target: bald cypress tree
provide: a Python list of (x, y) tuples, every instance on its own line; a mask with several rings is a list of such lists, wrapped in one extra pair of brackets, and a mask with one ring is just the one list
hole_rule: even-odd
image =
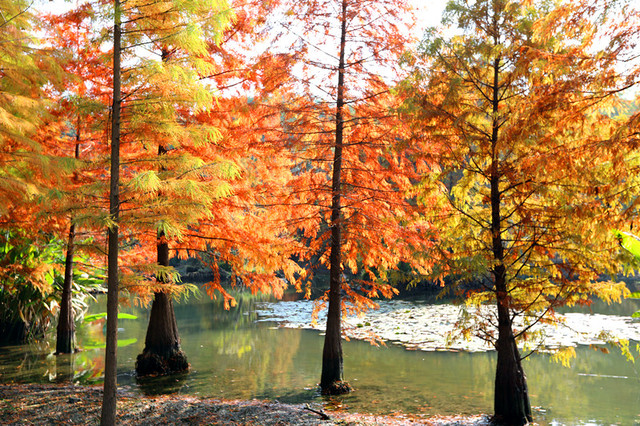
[[(621, 218), (614, 202), (597, 188), (612, 188), (619, 182), (612, 164), (614, 145), (611, 141), (617, 123), (601, 112), (624, 83), (615, 71), (617, 55), (623, 50), (597, 50), (592, 23), (588, 18), (571, 22), (581, 30), (547, 24), (545, 19), (557, 16), (552, 4), (545, 2), (522, 3), (503, 0), (485, 0), (472, 3), (455, 1), (448, 4), (444, 21), (459, 26), (454, 36), (442, 36), (436, 31), (430, 32), (422, 45), (422, 56), (405, 87), (410, 93), (405, 112), (413, 122), (414, 142), (422, 148), (421, 158), (435, 165), (420, 183), (421, 194), (438, 194), (429, 216), (438, 227), (442, 269), (460, 284), (473, 282), (472, 290), (465, 290), (470, 321), (461, 321), (462, 326), (493, 344), (497, 352), (494, 401), (494, 422), (518, 426), (532, 421), (530, 395), (523, 365), (522, 343), (535, 336), (536, 324), (555, 322), (554, 310), (562, 306), (590, 303), (592, 297), (619, 301), (625, 290), (625, 284), (602, 278), (602, 273), (614, 278), (621, 268), (612, 260), (618, 248), (609, 228)], [(440, 184), (448, 179), (451, 185)]]

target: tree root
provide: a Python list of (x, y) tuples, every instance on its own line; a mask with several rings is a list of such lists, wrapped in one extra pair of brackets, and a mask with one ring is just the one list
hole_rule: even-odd
[(341, 381), (335, 381), (327, 387), (323, 387), (321, 390), (322, 395), (339, 395), (348, 393), (354, 390), (347, 382)]
[(136, 366), (136, 373), (138, 377), (159, 376), (174, 374), (188, 371), (190, 367), (185, 354), (181, 351), (174, 352), (168, 357), (164, 357), (157, 354), (145, 351), (137, 357)]

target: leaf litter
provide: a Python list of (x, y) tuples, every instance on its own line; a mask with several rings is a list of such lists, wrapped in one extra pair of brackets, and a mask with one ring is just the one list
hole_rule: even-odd
[[(413, 415), (381, 416), (341, 412), (325, 412), (320, 406), (305, 404), (286, 404), (275, 401), (206, 399), (183, 395), (141, 396), (124, 389), (118, 389), (117, 425), (171, 425), (178, 424), (201, 425), (297, 425), (305, 426), (318, 425), (468, 425), (481, 426), (490, 424), (486, 415), (469, 416), (438, 416), (426, 418)], [(60, 424), (83, 425), (98, 425), (100, 419), (102, 396), (102, 387), (78, 386), (66, 384), (0, 384), (0, 425), (56, 425)]]

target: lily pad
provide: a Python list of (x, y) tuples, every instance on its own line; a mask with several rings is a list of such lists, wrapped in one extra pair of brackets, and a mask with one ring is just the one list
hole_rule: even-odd
[[(131, 338), (127, 339), (119, 339), (117, 343), (117, 347), (123, 347), (128, 346), (137, 342), (138, 338)], [(84, 344), (83, 349), (87, 350), (92, 349), (103, 349), (106, 347), (106, 343), (101, 343), (99, 344), (93, 344), (85, 345)]]
[[(83, 320), (84, 322), (88, 322), (97, 321), (95, 320), (106, 318), (107, 314), (108, 313), (104, 312), (102, 313), (101, 313), (86, 315)], [(124, 313), (118, 313), (117, 319), (137, 319), (137, 316), (135, 315)]]

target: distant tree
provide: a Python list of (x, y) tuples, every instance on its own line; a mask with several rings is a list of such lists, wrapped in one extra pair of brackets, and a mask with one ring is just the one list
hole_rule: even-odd
[(109, 96), (108, 89), (111, 85), (110, 71), (105, 61), (102, 46), (93, 39), (96, 35), (91, 20), (94, 9), (89, 2), (61, 15), (47, 15), (44, 20), (48, 36), (48, 43), (57, 51), (65, 53), (60, 59), (60, 66), (65, 72), (63, 89), (50, 93), (53, 101), (50, 111), (60, 125), (62, 135), (47, 146), (49, 153), (72, 165), (66, 174), (66, 180), (61, 178), (59, 184), (50, 189), (45, 202), (41, 203), (39, 215), (52, 215), (68, 222), (65, 265), (56, 338), (56, 354), (75, 352), (75, 327), (72, 300), (74, 269), (75, 258), (82, 251), (83, 256), (91, 255), (96, 264), (102, 266), (102, 254), (95, 250), (103, 245), (103, 230), (96, 220), (100, 210), (95, 203), (83, 203), (88, 199), (98, 200), (102, 195), (95, 189), (96, 177), (102, 175), (104, 168), (103, 160), (107, 155), (103, 141), (108, 113)]
[[(536, 336), (536, 324), (556, 322), (555, 310), (560, 306), (591, 303), (592, 295), (608, 301), (619, 300), (626, 287), (605, 277), (615, 277), (620, 268), (611, 260), (618, 248), (609, 229), (621, 219), (612, 187), (615, 182), (610, 142), (617, 124), (600, 111), (614, 101), (613, 94), (626, 84), (615, 70), (618, 51), (607, 49), (597, 53), (592, 23), (587, 19), (572, 23), (582, 28), (577, 32), (561, 26), (545, 28), (543, 18), (554, 15), (553, 5), (545, 2), (512, 2), (504, 0), (482, 0), (471, 3), (456, 0), (448, 4), (444, 21), (459, 26), (445, 37), (432, 30), (421, 45), (421, 61), (405, 87), (410, 98), (405, 111), (413, 122), (415, 144), (422, 144), (422, 157), (438, 167), (424, 177), (419, 187), (423, 194), (441, 194), (429, 217), (441, 231), (439, 244), (443, 265), (441, 273), (456, 278), (458, 283), (472, 281), (478, 289), (465, 292), (470, 315), (468, 321), (461, 321), (462, 333), (475, 333), (495, 345), (497, 352), (494, 421), (511, 425), (524, 424), (532, 420), (529, 393), (518, 344)], [(451, 185), (443, 185), (449, 176)]]
[[(0, 172), (3, 176), (0, 186), (5, 185), (3, 210), (0, 215), (0, 226), (10, 235), (28, 235), (34, 246), (33, 253), (40, 253), (42, 267), (57, 270), (54, 274), (45, 274), (48, 280), (37, 279), (33, 281), (25, 275), (25, 283), (38, 281), (46, 286), (37, 285), (43, 295), (47, 295), (49, 309), (53, 314), (58, 307), (62, 325), (59, 352), (73, 350), (73, 311), (79, 315), (79, 301), (83, 296), (72, 298), (71, 285), (72, 269), (67, 261), (64, 284), (57, 274), (58, 253), (54, 256), (47, 254), (63, 238), (69, 236), (68, 210), (60, 213), (68, 207), (68, 192), (75, 192), (81, 179), (76, 179), (79, 165), (72, 159), (79, 133), (69, 129), (69, 122), (77, 123), (76, 116), (68, 112), (75, 109), (73, 98), (79, 83), (72, 65), (74, 59), (68, 48), (57, 49), (55, 36), (45, 42), (34, 34), (45, 26), (40, 16), (35, 16), (31, 5), (21, 2), (13, 2), (6, 7), (2, 6), (2, 49), (9, 49), (0, 55), (2, 74), (1, 82), (6, 99), (1, 132), (3, 162)], [(74, 46), (75, 34), (66, 34), (65, 47)], [(47, 22), (46, 26), (61, 24), (59, 19), (56, 24)], [(58, 285), (62, 286), (62, 295), (58, 291)], [(87, 50), (95, 53), (95, 48)], [(41, 250), (34, 247), (47, 247)], [(85, 287), (83, 282), (78, 288)]]
[(3, 200), (0, 210), (0, 225), (12, 228), (31, 215), (25, 213), (29, 211), (37, 197), (43, 195), (50, 182), (55, 181), (53, 170), (62, 167), (46, 150), (44, 142), (58, 131), (49, 112), (50, 102), (47, 87), (59, 87), (61, 71), (56, 58), (52, 51), (42, 47), (35, 36), (35, 18), (30, 3), (22, 0), (1, 0), (0, 6), (0, 107), (0, 196)]
[[(180, 207), (174, 224), (182, 223), (181, 232), (173, 240), (170, 249), (181, 257), (196, 255), (213, 273), (214, 278), (204, 285), (210, 297), (222, 296), (227, 310), (236, 303), (227, 288), (239, 285), (253, 293), (260, 292), (281, 296), (289, 284), (295, 282), (300, 268), (293, 259), (298, 247), (293, 235), (282, 225), (290, 217), (291, 207), (282, 204), (282, 194), (288, 190), (286, 184), (292, 173), (288, 159), (281, 155), (281, 149), (264, 143), (267, 133), (280, 122), (280, 114), (268, 100), (275, 97), (280, 83), (286, 80), (286, 64), (268, 47), (261, 51), (257, 46), (263, 46), (265, 37), (264, 24), (271, 10), (272, 2), (236, 2), (232, 4), (235, 18), (219, 37), (206, 39), (208, 53), (201, 58), (209, 64), (206, 74), (202, 69), (199, 84), (215, 94), (215, 102), (197, 111), (181, 112), (181, 123), (187, 123), (193, 135), (172, 146), (164, 158), (191, 156), (202, 163), (189, 173), (167, 172), (166, 176), (177, 176), (167, 181), (169, 190), (162, 197), (178, 201)], [(223, 265), (231, 274), (224, 283), (219, 268)], [(192, 205), (202, 209), (205, 214), (184, 211)], [(188, 214), (194, 218), (187, 228), (183, 226)], [(193, 138), (199, 129), (207, 137)], [(178, 198), (178, 189), (185, 188)]]
[[(0, 110), (0, 197), (4, 200), (0, 209), (0, 226), (5, 230), (8, 244), (19, 235), (30, 233), (34, 246), (49, 246), (45, 241), (56, 239), (50, 235), (45, 236), (43, 232), (56, 234), (61, 224), (57, 217), (42, 214), (49, 189), (61, 184), (70, 164), (58, 158), (54, 148), (60, 140), (64, 127), (53, 114), (54, 106), (52, 92), (64, 90), (63, 83), (65, 74), (61, 65), (64, 58), (49, 47), (45, 48), (35, 36), (37, 22), (32, 5), (22, 1), (2, 1), (0, 5), (2, 12), (0, 26)], [(25, 292), (34, 283), (42, 296), (47, 295), (50, 312), (57, 305), (52, 288), (54, 275), (43, 281), (43, 276), (30, 278), (25, 271), (24, 280)], [(27, 258), (39, 252), (42, 262), (54, 263), (54, 258), (35, 248)], [(10, 296), (13, 291), (22, 291), (5, 282), (6, 295)], [(30, 259), (26, 261), (31, 269), (36, 259)], [(70, 294), (64, 293), (65, 299), (71, 304)], [(39, 265), (48, 269), (53, 265)], [(16, 240), (17, 248), (21, 245)]]

